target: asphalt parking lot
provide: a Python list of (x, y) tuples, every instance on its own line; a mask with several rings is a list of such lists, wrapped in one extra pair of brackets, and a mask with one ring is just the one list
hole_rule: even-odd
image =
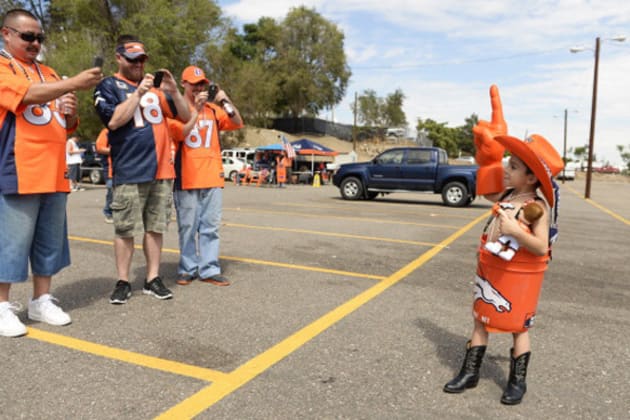
[[(560, 238), (544, 284), (532, 339), (533, 349), (528, 378), (528, 391), (522, 404), (509, 408), (498, 403), (508, 374), (511, 337), (504, 335), (492, 336), (477, 388), (460, 395), (444, 394), (441, 387), (460, 369), (464, 346), (472, 326), (470, 311), (476, 244), (491, 205), (478, 199), (469, 208), (444, 208), (438, 195), (396, 194), (370, 201), (347, 202), (334, 187), (289, 186), (285, 189), (225, 186), (221, 250), (223, 272), (234, 284), (222, 288), (197, 282), (187, 286), (176, 286), (177, 244), (176, 223), (165, 236), (161, 275), (176, 296), (163, 302), (141, 293), (144, 270), (142, 251), (137, 249), (132, 266), (134, 295), (126, 305), (114, 306), (107, 302), (116, 280), (112, 244), (113, 227), (104, 223), (101, 211), (106, 190), (98, 186), (69, 196), (69, 231), (73, 264), (54, 279), (53, 293), (74, 319), (68, 327), (54, 327), (26, 320), (25, 310), (18, 315), (30, 327), (27, 337), (1, 340), (0, 419), (148, 419), (152, 418), (247, 419), (478, 419), (501, 418), (532, 419), (630, 419), (630, 334), (630, 278), (627, 262), (630, 250), (630, 183), (593, 183), (591, 200), (583, 199), (584, 184), (578, 181), (562, 184)], [(31, 282), (13, 287), (11, 299), (25, 304), (31, 293)]]

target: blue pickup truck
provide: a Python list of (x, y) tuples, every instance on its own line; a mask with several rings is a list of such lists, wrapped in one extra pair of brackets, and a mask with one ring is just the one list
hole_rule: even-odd
[(344, 164), (340, 166), (333, 178), (333, 184), (338, 187), (343, 198), (348, 200), (367, 199), (375, 199), (379, 193), (385, 194), (395, 192), (428, 192), (441, 194), (445, 206), (460, 207), (468, 205), (475, 199), (477, 165), (449, 165), (447, 154), (443, 149), (434, 147), (397, 147), (385, 151), (370, 161), (366, 162)]

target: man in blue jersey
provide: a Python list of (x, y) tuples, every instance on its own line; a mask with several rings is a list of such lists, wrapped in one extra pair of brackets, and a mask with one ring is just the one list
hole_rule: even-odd
[(112, 176), (114, 192), (111, 207), (115, 230), (114, 244), (118, 281), (110, 298), (112, 304), (125, 304), (131, 295), (129, 275), (134, 248), (134, 234), (144, 232), (143, 247), (147, 266), (143, 292), (159, 299), (170, 299), (173, 293), (164, 286), (159, 274), (163, 234), (166, 230), (172, 204), (172, 184), (175, 177), (174, 166), (174, 147), (169, 135), (166, 118), (176, 118), (184, 122), (190, 119), (190, 111), (171, 73), (165, 69), (161, 70), (163, 77), (160, 87), (154, 87), (154, 75), (144, 73), (144, 64), (148, 58), (142, 42), (132, 35), (123, 35), (118, 40), (116, 49), (117, 73), (104, 79), (96, 88), (94, 95), (96, 110), (109, 131), (110, 154), (112, 163)]

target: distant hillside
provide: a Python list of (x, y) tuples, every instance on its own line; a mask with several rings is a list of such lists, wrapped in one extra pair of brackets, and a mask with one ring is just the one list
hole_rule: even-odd
[[(253, 148), (280, 142), (279, 136), (284, 135), (290, 142), (306, 137), (340, 153), (348, 153), (353, 150), (353, 143), (330, 136), (324, 136), (309, 134), (298, 134), (294, 135), (271, 129), (267, 129), (252, 127), (246, 127), (242, 130), (245, 138), (237, 144), (231, 144), (230, 147), (249, 147)], [(399, 145), (410, 145), (409, 141), (402, 141), (398, 143), (391, 141), (383, 142), (376, 140), (357, 142), (357, 152), (359, 160), (368, 160), (384, 150)]]

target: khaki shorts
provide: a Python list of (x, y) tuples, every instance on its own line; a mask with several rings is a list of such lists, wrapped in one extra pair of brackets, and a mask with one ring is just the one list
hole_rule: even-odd
[(136, 184), (124, 184), (115, 186), (113, 190), (113, 199), (111, 206), (116, 236), (123, 237), (130, 237), (144, 232), (165, 233), (167, 229), (171, 214), (172, 202), (172, 180), (156, 180), (151, 182)]

